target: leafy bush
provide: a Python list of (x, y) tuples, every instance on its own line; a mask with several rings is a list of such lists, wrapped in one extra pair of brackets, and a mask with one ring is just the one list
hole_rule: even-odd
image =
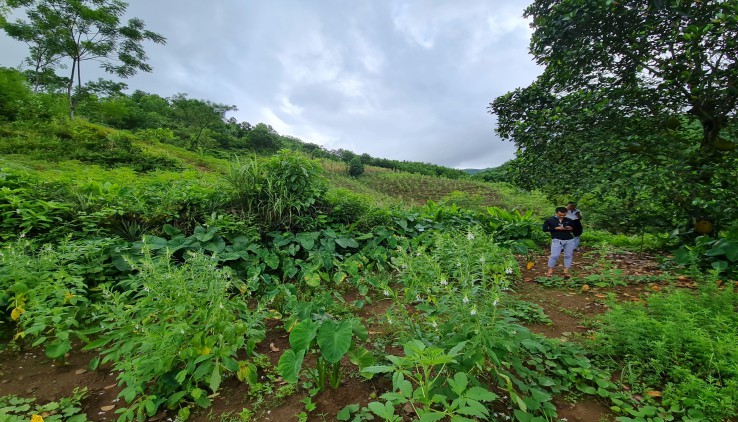
[(696, 238), (693, 245), (682, 245), (675, 253), (675, 260), (678, 264), (686, 266), (693, 266), (703, 270), (711, 268), (719, 272), (725, 272), (728, 277), (738, 276), (738, 236), (733, 237), (713, 238), (704, 235)]
[(108, 248), (114, 243), (107, 239), (61, 243), (53, 248), (50, 244), (38, 249), (28, 240), (20, 240), (0, 250), (0, 308), (10, 310), (10, 319), (0, 317), (0, 321), (16, 323), (16, 340), (22, 340), (34, 346), (44, 345), (48, 358), (58, 359), (71, 349), (73, 339), (83, 327), (89, 316), (90, 288), (104, 279), (112, 268), (108, 258)]
[[(249, 309), (246, 300), (250, 293), (248, 287), (233, 277), (229, 268), (217, 268), (211, 259), (201, 254), (192, 254), (182, 266), (174, 266), (168, 256), (154, 257), (147, 255), (138, 263), (131, 263), (138, 272), (114, 288), (110, 285), (102, 285), (104, 300), (95, 304), (95, 328), (85, 331), (87, 335), (97, 334), (97, 339), (84, 348), (100, 350), (102, 358), (99, 363), (111, 362), (124, 388), (119, 396), (131, 405), (122, 411), (121, 420), (155, 415), (160, 407), (177, 408), (189, 400), (202, 407), (208, 407), (211, 403), (205, 388), (217, 393), (225, 373), (237, 374), (243, 379), (255, 380), (255, 367), (247, 361), (239, 361), (239, 356), (252, 356), (254, 348), (264, 337), (263, 321), (266, 315), (262, 308)], [(189, 410), (181, 410), (180, 415), (188, 414)]]
[[(721, 290), (713, 283), (709, 283), (696, 292), (681, 290), (651, 295), (646, 303), (628, 302), (613, 305), (612, 310), (601, 318), (602, 326), (596, 339), (595, 353), (609, 359), (614, 359), (622, 364), (622, 382), (627, 383), (634, 392), (662, 391), (661, 405), (674, 415), (693, 420), (728, 420), (738, 415), (738, 321), (735, 317), (735, 310), (738, 306), (738, 295), (731, 286)], [(647, 399), (643, 406), (658, 404)]]
[(363, 175), (365, 170), (364, 165), (360, 157), (356, 156), (351, 159), (348, 164), (348, 172), (349, 176), (356, 177)]

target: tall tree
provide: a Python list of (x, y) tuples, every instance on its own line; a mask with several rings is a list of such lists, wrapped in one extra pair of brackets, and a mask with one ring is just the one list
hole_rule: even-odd
[[(704, 205), (716, 184), (724, 184), (722, 167), (735, 165), (734, 153), (724, 151), (736, 148), (730, 139), (738, 108), (738, 0), (535, 0), (526, 10), (525, 15), (532, 20), (531, 52), (545, 71), (533, 85), (500, 96), (491, 104), (490, 111), (498, 116), (498, 133), (504, 138), (513, 140), (520, 149), (516, 164), (517, 176), (533, 187), (544, 184), (552, 191), (560, 180), (573, 180), (575, 186), (582, 180), (589, 193), (616, 177), (631, 178), (633, 192), (646, 185), (632, 178), (642, 177), (652, 183), (658, 180), (674, 190), (654, 189), (649, 197), (678, 202), (683, 211), (695, 216), (705, 212)], [(697, 133), (693, 130), (692, 121), (702, 129)], [(658, 172), (669, 165), (673, 170)], [(607, 176), (598, 179), (596, 172)]]
[(147, 40), (157, 43), (165, 44), (165, 37), (146, 29), (143, 21), (137, 18), (129, 19), (125, 26), (120, 22), (128, 4), (119, 0), (4, 0), (10, 8), (22, 8), (26, 11), (27, 21), (18, 20), (11, 22), (5, 19), (0, 20), (0, 26), (8, 35), (29, 45), (30, 55), (27, 62), (33, 65), (37, 75), (42, 75), (44, 71), (50, 68), (68, 68), (67, 93), (70, 118), (74, 116), (77, 100), (74, 94), (76, 85), (78, 91), (82, 92), (82, 77), (81, 66), (83, 62), (93, 60), (98, 62), (105, 71), (123, 78), (129, 77), (140, 71), (151, 72), (151, 68), (146, 62), (147, 58), (142, 43)]
[(207, 129), (211, 129), (217, 125), (225, 125), (225, 114), (230, 111), (237, 111), (237, 107), (233, 105), (225, 105), (203, 100), (188, 98), (185, 93), (180, 93), (171, 98), (171, 113), (176, 123), (179, 127), (187, 130), (187, 135), (189, 139), (189, 148), (196, 149), (202, 146), (203, 135)]

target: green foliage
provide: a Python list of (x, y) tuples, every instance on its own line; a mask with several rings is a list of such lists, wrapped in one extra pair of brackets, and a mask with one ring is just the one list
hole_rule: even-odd
[(165, 38), (158, 34), (145, 29), (144, 22), (137, 18), (130, 19), (125, 26), (121, 24), (120, 19), (125, 13), (127, 6), (124, 2), (111, 0), (97, 1), (61, 2), (53, 0), (10, 0), (5, 3), (12, 8), (23, 8), (29, 21), (17, 20), (11, 22), (4, 19), (0, 21), (0, 27), (11, 37), (28, 44), (30, 49), (30, 54), (26, 61), (35, 71), (36, 88), (39, 86), (39, 76), (55, 68), (67, 68), (65, 60), (71, 61), (70, 72), (67, 81), (67, 93), (70, 117), (73, 117), (78, 98), (74, 93), (75, 82), (81, 87), (81, 68), (83, 61), (94, 60), (99, 62), (102, 69), (123, 78), (134, 75), (138, 71), (151, 71), (151, 67), (146, 63), (147, 58), (142, 46), (144, 40), (164, 44)]
[[(88, 420), (86, 414), (81, 412), (81, 402), (87, 397), (87, 387), (81, 389), (75, 388), (72, 396), (61, 398), (43, 405), (38, 405), (34, 403), (36, 400), (32, 398), (23, 398), (12, 395), (6, 396), (0, 396), (0, 420), (7, 422), (24, 422), (40, 420), (47, 422), (84, 422)], [(40, 415), (44, 415), (41, 420)]]
[[(635, 393), (652, 390), (662, 391), (661, 405), (668, 413), (686, 420), (727, 420), (738, 416), (738, 321), (735, 317), (738, 295), (732, 288), (717, 289), (715, 283), (711, 281), (696, 292), (677, 290), (651, 295), (645, 303), (631, 303), (613, 304), (611, 312), (601, 317), (602, 325), (596, 339), (595, 354), (614, 359), (622, 366), (621, 382), (628, 384)], [(641, 406), (657, 406), (652, 400), (648, 399)], [(627, 412), (636, 417), (639, 409), (631, 409)]]
[(738, 269), (736, 263), (738, 263), (738, 236), (719, 238), (712, 238), (703, 235), (696, 238), (692, 245), (683, 245), (674, 253), (674, 259), (679, 265), (696, 267), (702, 270), (712, 269), (718, 272), (724, 272), (727, 277), (735, 277), (738, 273)]
[(15, 70), (6, 68), (0, 68), (0, 121), (12, 121), (19, 115), (21, 107), (26, 103), (31, 96), (29, 88), (26, 85), (24, 76), (19, 72)]
[[(398, 271), (398, 279), (402, 284), (396, 290), (389, 285), (382, 286), (385, 296), (394, 300), (387, 313), (387, 321), (400, 341), (418, 340), (441, 349), (452, 348), (462, 342), (466, 342), (464, 358), (449, 364), (448, 370), (477, 376), (480, 381), (506, 392), (515, 407), (516, 417), (530, 419), (536, 415), (551, 418), (557, 414), (551, 400), (555, 394), (574, 391), (610, 398), (616, 389), (607, 374), (596, 369), (583, 350), (575, 345), (543, 338), (514, 323), (521, 313), (520, 308), (513, 302), (504, 300), (504, 295), (518, 268), (517, 262), (507, 249), (490, 242), (479, 228), (463, 233), (455, 233), (448, 230), (419, 238), (402, 245), (393, 261)], [(478, 368), (487, 375), (483, 377), (477, 373)]]
[(401, 421), (402, 417), (395, 414), (395, 407), (401, 409), (409, 404), (420, 421), (436, 421), (448, 418), (452, 420), (471, 420), (466, 417), (489, 418), (489, 410), (483, 403), (496, 400), (499, 396), (483, 386), (474, 378), (463, 372), (452, 373), (449, 367), (456, 362), (456, 357), (464, 350), (466, 342), (460, 343), (448, 351), (434, 346), (428, 346), (417, 339), (404, 344), (404, 356), (386, 356), (391, 365), (373, 366), (364, 369), (364, 373), (390, 373), (392, 380), (392, 390), (379, 397), (386, 402), (370, 402), (367, 406), (368, 410), (386, 421)]
[(63, 360), (64, 354), (71, 349), (73, 340), (89, 318), (90, 288), (104, 279), (111, 268), (108, 258), (108, 248), (113, 244), (109, 239), (61, 243), (55, 247), (48, 245), (38, 249), (34, 248), (32, 243), (24, 240), (9, 244), (0, 251), (0, 308), (10, 310), (10, 318), (0, 316), (0, 322), (17, 322), (15, 339), (36, 346), (43, 345), (49, 358)]
[(491, 233), (497, 243), (510, 245), (519, 253), (526, 254), (529, 247), (535, 247), (536, 243), (540, 244), (545, 243), (545, 237), (541, 229), (541, 221), (533, 215), (533, 210), (529, 210), (523, 214), (517, 210), (511, 212), (497, 207), (489, 207), (486, 212), (492, 217), (488, 224), (491, 229)]
[(308, 376), (319, 391), (324, 391), (327, 381), (333, 389), (337, 389), (340, 385), (342, 377), (340, 361), (345, 356), (349, 356), (350, 360), (361, 369), (370, 366), (374, 363), (374, 358), (367, 350), (356, 344), (354, 338), (364, 341), (368, 339), (368, 332), (358, 319), (347, 319), (336, 321), (325, 316), (315, 321), (308, 319), (296, 322), (291, 329), (289, 339), (291, 348), (286, 350), (279, 359), (277, 370), (284, 380), (291, 383), (297, 382), (305, 357), (312, 352), (316, 354), (316, 368), (307, 369)]
[(86, 335), (95, 335), (96, 339), (84, 347), (89, 350), (100, 350), (102, 359), (93, 363), (111, 362), (114, 369), (119, 372), (119, 381), (124, 387), (119, 396), (131, 406), (121, 411), (121, 420), (132, 420), (136, 417), (153, 416), (161, 407), (176, 408), (187, 402), (193, 402), (200, 407), (208, 407), (211, 402), (205, 388), (214, 393), (219, 390), (224, 376), (229, 373), (235, 374), (250, 367), (247, 362), (239, 362), (239, 357), (251, 357), (255, 347), (264, 337), (263, 321), (266, 315), (262, 307), (248, 308), (246, 299), (249, 293), (247, 286), (234, 279), (230, 270), (217, 268), (211, 260), (202, 254), (192, 254), (184, 265), (175, 266), (167, 256), (157, 258), (147, 255), (138, 263), (130, 263), (138, 271), (127, 280), (119, 282), (117, 288), (107, 285), (100, 286), (104, 300), (94, 304), (95, 311), (93, 322), (97, 326), (85, 331)]
[(360, 157), (354, 157), (349, 161), (348, 166), (348, 172), (349, 176), (356, 177), (363, 175), (365, 170), (364, 165)]
[(49, 184), (45, 184), (33, 179), (19, 174), (0, 172), (0, 227), (0, 239), (5, 240), (20, 237), (38, 237), (45, 240), (62, 238), (66, 230), (63, 224), (70, 218), (72, 206), (56, 200), (42, 198), (47, 193), (55, 187)]
[(254, 157), (242, 162), (238, 160), (231, 164), (225, 177), (226, 181), (230, 186), (234, 199), (234, 203), (262, 224), (264, 232), (291, 227), (298, 224), (309, 225), (313, 206), (325, 192), (325, 181), (321, 175), (320, 168), (316, 163), (288, 150), (282, 150), (275, 156), (265, 161), (261, 161)]

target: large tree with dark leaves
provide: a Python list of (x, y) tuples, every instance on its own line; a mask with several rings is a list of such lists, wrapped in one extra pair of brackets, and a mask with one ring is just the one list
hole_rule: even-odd
[(732, 129), (738, 102), (738, 0), (717, 1), (653, 0), (537, 0), (524, 12), (532, 21), (531, 53), (546, 70), (533, 85), (502, 95), (491, 104), (490, 111), (498, 116), (498, 134), (517, 143), (520, 151), (515, 163), (517, 181), (528, 187), (543, 187), (548, 193), (595, 194), (638, 204), (648, 203), (649, 209), (624, 209), (629, 213), (661, 211), (664, 217), (715, 213), (725, 193), (737, 187), (734, 181), (736, 161)]
[(11, 37), (28, 44), (30, 52), (26, 62), (31, 65), (36, 76), (35, 86), (42, 84), (41, 76), (48, 74), (51, 69), (69, 68), (67, 84), (70, 117), (73, 117), (78, 98), (75, 98), (75, 85), (78, 92), (82, 92), (82, 63), (86, 61), (97, 61), (105, 71), (124, 78), (132, 76), (138, 71), (151, 71), (151, 67), (146, 63), (147, 57), (143, 48), (143, 42), (165, 43), (165, 37), (146, 29), (143, 21), (137, 18), (129, 19), (125, 25), (120, 21), (128, 4), (119, 0), (2, 0), (7, 7), (24, 10), (29, 20), (16, 20), (12, 22), (0, 16), (0, 27)]

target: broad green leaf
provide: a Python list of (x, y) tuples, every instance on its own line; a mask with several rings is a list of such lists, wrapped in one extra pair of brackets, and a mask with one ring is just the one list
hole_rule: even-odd
[(383, 404), (379, 402), (370, 402), (367, 406), (370, 410), (378, 416), (386, 420), (392, 420), (394, 415), (394, 406), (389, 402)]
[(321, 277), (319, 273), (317, 272), (309, 272), (309, 273), (304, 274), (303, 279), (308, 286), (313, 287), (317, 287), (319, 286), (321, 281)]
[(287, 349), (279, 359), (277, 367), (277, 372), (285, 381), (293, 384), (297, 382), (299, 374), (305, 355), (305, 351), (301, 350), (296, 353), (291, 349)]
[(366, 349), (362, 347), (357, 347), (353, 350), (349, 351), (348, 355), (351, 362), (358, 366), (360, 370), (361, 375), (367, 378), (371, 378), (373, 374), (363, 372), (364, 368), (372, 366), (375, 362), (373, 354)]
[(344, 248), (357, 248), (359, 247), (359, 243), (355, 240), (351, 238), (336, 238), (335, 241), (338, 245)]
[(339, 411), (336, 417), (338, 421), (347, 421), (351, 418), (351, 414), (359, 411), (360, 407), (359, 404), (349, 404)]
[(289, 339), (290, 345), (295, 351), (305, 350), (305, 351), (309, 350), (311, 344), (317, 333), (318, 325), (311, 320), (307, 319), (296, 324), (290, 333)]
[(367, 340), (369, 335), (366, 327), (362, 324), (360, 319), (356, 318), (352, 318), (351, 321), (352, 330), (354, 334), (359, 339), (363, 341)]
[(220, 374), (220, 370), (219, 368), (220, 366), (217, 362), (214, 366), (209, 382), (209, 387), (214, 394), (219, 388), (222, 380), (222, 378)]
[(68, 339), (63, 341), (57, 341), (47, 346), (45, 350), (46, 356), (51, 359), (55, 359), (59, 358), (63, 356), (71, 349), (71, 345)]
[(479, 401), (493, 401), (495, 400), (500, 396), (482, 387), (473, 387), (466, 391), (465, 395), (467, 398)]
[(318, 330), (317, 340), (323, 358), (330, 363), (337, 363), (347, 353), (351, 346), (352, 338), (353, 334), (352, 329), (352, 324), (350, 320), (345, 320), (338, 323), (331, 321), (327, 321), (322, 324)]

